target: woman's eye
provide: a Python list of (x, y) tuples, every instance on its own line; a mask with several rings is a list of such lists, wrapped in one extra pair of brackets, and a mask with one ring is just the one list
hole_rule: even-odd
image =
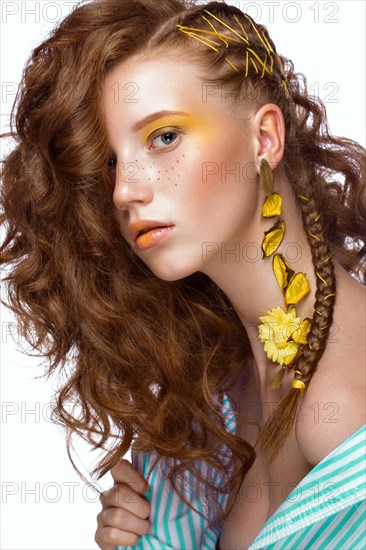
[(164, 148), (168, 147), (173, 144), (178, 140), (180, 135), (178, 132), (168, 131), (167, 132), (161, 133), (157, 135), (151, 139), (152, 149), (157, 149)]

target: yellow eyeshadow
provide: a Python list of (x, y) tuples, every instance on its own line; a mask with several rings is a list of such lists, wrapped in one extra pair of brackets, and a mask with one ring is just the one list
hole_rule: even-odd
[(152, 123), (148, 125), (142, 130), (143, 136), (143, 140), (146, 141), (149, 136), (155, 131), (159, 129), (163, 129), (166, 127), (172, 128), (173, 127), (179, 127), (183, 128), (192, 129), (202, 125), (196, 120), (192, 117), (176, 115), (167, 115), (169, 116), (162, 117), (156, 120)]

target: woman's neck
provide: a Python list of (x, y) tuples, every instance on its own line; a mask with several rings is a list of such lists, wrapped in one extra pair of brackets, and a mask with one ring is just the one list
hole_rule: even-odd
[[(227, 296), (246, 330), (248, 335), (258, 373), (258, 384), (264, 399), (276, 367), (273, 362), (269, 360), (264, 350), (264, 345), (258, 335), (258, 326), (261, 322), (259, 317), (267, 315), (269, 310), (278, 306), (284, 309), (284, 296), (274, 275), (272, 264), (273, 255), (262, 260), (261, 246), (264, 234), (279, 218), (261, 219), (263, 199), (258, 205), (257, 211), (252, 223), (245, 235), (239, 235), (231, 243), (221, 243), (221, 256), (212, 259), (204, 271)], [(300, 214), (296, 206), (292, 192), (284, 178), (276, 177), (274, 191), (281, 195), (283, 202), (281, 219), (287, 224), (282, 242), (276, 251), (282, 255), (296, 273), (303, 272), (309, 281), (310, 293), (296, 305), (296, 315), (302, 319), (313, 317), (313, 305), (315, 300), (316, 280), (309, 245), (307, 241)], [(287, 385), (284, 379), (284, 392)]]

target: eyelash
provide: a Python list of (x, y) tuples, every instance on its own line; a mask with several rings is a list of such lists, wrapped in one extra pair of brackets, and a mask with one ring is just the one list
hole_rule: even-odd
[[(160, 147), (152, 148), (151, 149), (149, 145), (149, 150), (157, 150), (161, 149), (165, 151), (170, 150), (178, 144), (181, 140), (182, 135), (185, 133), (182, 128), (176, 127), (163, 127), (165, 128), (160, 128), (153, 132), (148, 138), (148, 142), (153, 142), (157, 138), (169, 133), (174, 134), (177, 136), (173, 141), (173, 142), (165, 147)], [(108, 171), (113, 172), (116, 168), (117, 160), (115, 156), (111, 155), (108, 160), (107, 165)], [(113, 163), (113, 165), (110, 164)]]

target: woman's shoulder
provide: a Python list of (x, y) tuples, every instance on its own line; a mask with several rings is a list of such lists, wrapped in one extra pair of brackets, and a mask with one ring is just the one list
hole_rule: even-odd
[(339, 270), (337, 278), (337, 301), (327, 347), (311, 380), (302, 402), (296, 422), (296, 435), (299, 447), (307, 460), (314, 465), (321, 461), (327, 454), (337, 447), (364, 424), (366, 415), (365, 402), (366, 381), (365, 377), (366, 337), (365, 325), (366, 313), (366, 298), (365, 287), (353, 279), (343, 270)]

